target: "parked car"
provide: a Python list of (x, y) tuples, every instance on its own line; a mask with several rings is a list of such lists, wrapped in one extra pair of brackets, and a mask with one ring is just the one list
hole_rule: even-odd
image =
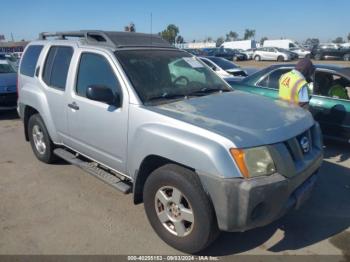
[(256, 48), (251, 48), (253, 49), (249, 49), (245, 50), (245, 54), (247, 55), (249, 60), (253, 59), (254, 52), (256, 51)]
[(204, 53), (203, 55), (208, 56), (212, 56), (221, 57), (226, 59), (230, 61), (240, 61), (247, 60), (247, 56), (246, 55), (232, 49), (224, 48), (206, 48), (208, 49), (203, 49)]
[[(332, 97), (329, 93), (330, 88), (336, 84), (342, 85), (348, 93), (350, 98), (350, 68), (328, 65), (316, 65), (316, 69), (314, 78), (313, 91), (310, 102), (310, 109), (316, 121), (320, 122), (324, 137), (342, 141), (345, 143), (350, 143), (350, 101), (347, 99), (340, 99), (336, 97)], [(229, 82), (236, 89), (266, 96), (273, 99), (278, 99), (279, 80), (282, 74), (286, 73), (294, 68), (294, 65), (290, 64), (284, 65), (274, 65), (260, 71), (244, 79), (240, 82)]]
[(308, 57), (308, 59), (311, 55), (311, 52), (302, 48), (301, 48), (295, 47), (297, 48), (290, 48), (289, 51), (290, 51), (297, 54), (298, 56), (298, 58), (304, 58)]
[(343, 47), (335, 48), (331, 47), (327, 48), (324, 48), (320, 46), (318, 48), (314, 49), (312, 53), (314, 57), (315, 60), (325, 60), (334, 59), (339, 60), (350, 61), (350, 48), (341, 48)]
[(77, 32), (41, 33), (39, 39), (28, 44), (21, 60), (19, 74), (19, 97), (18, 110), (23, 122), (25, 138), (29, 141), (36, 158), (46, 163), (53, 163), (58, 156), (79, 167), (124, 193), (132, 192), (135, 204), (143, 202), (148, 219), (153, 228), (166, 243), (184, 252), (195, 253), (207, 247), (218, 235), (219, 230), (239, 232), (269, 224), (291, 209), (299, 207), (309, 196), (315, 182), (323, 157), (320, 129), (309, 113), (297, 107), (289, 107), (262, 97), (235, 91), (223, 80), (194, 56), (171, 46), (157, 35), (122, 32), (78, 31)]
[(292, 60), (292, 56), (291, 54), (284, 51), (279, 50), (278, 48), (270, 47), (262, 47), (264, 48), (259, 48), (256, 50), (255, 51), (253, 56), (255, 61), (269, 60), (281, 62), (286, 61)]
[(242, 49), (235, 49), (236, 51), (246, 55), (247, 59), (248, 60), (249, 60), (253, 59), (253, 55), (254, 51), (252, 51), (253, 49), (244, 50)]
[(17, 90), (16, 86), (17, 76), (15, 69), (11, 66), (7, 60), (0, 60), (0, 111), (5, 110), (11, 110), (16, 109), (17, 101)]
[(209, 56), (205, 57), (200, 57), (198, 58), (202, 61), (215, 71), (218, 75), (224, 79), (230, 79), (234, 77), (241, 79), (247, 76), (247, 72), (237, 65), (223, 58), (219, 57), (212, 57)]

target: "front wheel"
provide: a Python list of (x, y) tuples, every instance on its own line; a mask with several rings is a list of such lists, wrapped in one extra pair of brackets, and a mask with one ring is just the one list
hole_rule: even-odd
[(261, 61), (261, 57), (258, 55), (254, 57), (254, 60), (257, 61)]
[(191, 171), (182, 167), (173, 164), (169, 164), (155, 170), (146, 181), (143, 193), (144, 203), (146, 213), (151, 225), (156, 232), (166, 243), (175, 248), (184, 252), (193, 254), (202, 250), (212, 243), (218, 235), (219, 232), (214, 211), (210, 201), (203, 189), (197, 175)]
[(49, 134), (44, 123), (44, 122), (39, 114), (35, 114), (30, 117), (27, 125), (30, 143), (33, 151), (37, 158), (41, 161), (45, 163), (54, 163), (57, 159), (53, 152), (54, 148), (54, 145), (50, 138)]

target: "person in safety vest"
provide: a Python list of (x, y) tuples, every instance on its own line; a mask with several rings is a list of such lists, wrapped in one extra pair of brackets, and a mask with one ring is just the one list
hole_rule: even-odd
[(307, 110), (310, 98), (309, 93), (309, 83), (311, 83), (315, 69), (315, 67), (309, 58), (304, 58), (298, 62), (293, 70), (281, 76), (279, 82), (279, 98), (281, 99), (300, 106)]

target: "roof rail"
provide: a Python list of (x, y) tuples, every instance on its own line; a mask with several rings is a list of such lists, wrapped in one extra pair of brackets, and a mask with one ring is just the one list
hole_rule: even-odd
[(64, 40), (68, 38), (66, 37), (74, 37), (81, 38), (85, 39), (86, 42), (92, 44), (92, 43), (96, 44), (97, 43), (110, 46), (115, 47), (115, 44), (111, 40), (103, 31), (91, 30), (90, 31), (86, 30), (87, 31), (75, 31), (55, 32), (44, 32), (39, 34), (39, 40), (45, 40), (49, 37), (56, 37), (61, 40)]
[(39, 34), (39, 40), (45, 40), (49, 37), (56, 37), (59, 39), (64, 40), (68, 37), (74, 37), (81, 38), (85, 40), (87, 44), (98, 44), (115, 48), (136, 47), (148, 47), (169, 48), (173, 48), (172, 46), (158, 35), (147, 34), (130, 32), (111, 32), (95, 30), (84, 30), (82, 31), (50, 32), (44, 32)]

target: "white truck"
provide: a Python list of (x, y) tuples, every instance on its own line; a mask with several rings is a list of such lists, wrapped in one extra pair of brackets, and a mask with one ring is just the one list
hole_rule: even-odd
[(241, 41), (234, 41), (224, 42), (221, 46), (221, 47), (233, 49), (240, 49), (245, 50), (257, 48), (256, 41), (254, 40), (243, 40)]

